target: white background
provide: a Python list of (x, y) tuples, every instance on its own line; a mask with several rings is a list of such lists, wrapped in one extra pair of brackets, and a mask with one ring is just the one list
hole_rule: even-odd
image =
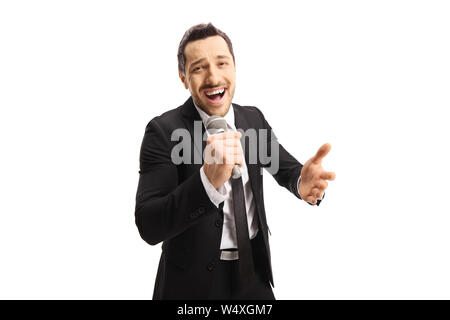
[(146, 124), (154, 117), (183, 103), (189, 96), (178, 77), (176, 51), (184, 31), (196, 23), (211, 22), (230, 36), (235, 50), (237, 74), (235, 103), (260, 107), (283, 145), (303, 164), (326, 141), (333, 147), (322, 164), (338, 176), (330, 185), (320, 207), (311, 207), (282, 188), (266, 172), (265, 197), (268, 220), (272, 233), (271, 241), (276, 299), (450, 299), (450, 224), (448, 196), (450, 77), (450, 5), (445, 1), (284, 1), (268, 2), (260, 1), (163, 1), (1, 1), (0, 6), (0, 299), (151, 299), (161, 248), (143, 242), (134, 223), (134, 207), (138, 178), (140, 146)]

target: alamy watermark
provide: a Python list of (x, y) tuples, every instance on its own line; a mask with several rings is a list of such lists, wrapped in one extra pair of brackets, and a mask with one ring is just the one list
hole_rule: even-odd
[[(237, 129), (242, 134), (241, 141), (244, 156), (248, 149), (248, 164), (262, 164), (272, 175), (277, 173), (279, 169), (279, 145), (276, 137), (272, 130), (264, 129), (255, 129), (251, 128), (247, 130)], [(201, 148), (202, 142), (207, 140), (208, 132), (205, 132), (202, 136), (202, 131), (203, 121), (194, 121), (194, 137), (191, 137), (189, 130), (182, 128), (175, 129), (172, 133), (171, 137), (171, 141), (181, 141), (173, 147), (171, 153), (171, 159), (173, 163), (177, 165), (182, 164), (203, 164), (204, 161), (210, 164), (211, 159), (217, 163), (222, 163), (222, 157), (219, 157), (212, 153), (212, 148), (206, 146), (203, 152), (195, 152), (195, 148), (192, 148), (192, 141)], [(194, 154), (192, 158), (192, 150), (194, 150)]]

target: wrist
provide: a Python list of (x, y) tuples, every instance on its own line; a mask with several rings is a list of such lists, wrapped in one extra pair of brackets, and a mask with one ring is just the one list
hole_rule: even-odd
[(203, 165), (202, 168), (205, 175), (207, 179), (211, 186), (212, 186), (217, 190), (220, 186), (213, 178), (211, 172), (209, 170), (209, 166), (205, 165)]

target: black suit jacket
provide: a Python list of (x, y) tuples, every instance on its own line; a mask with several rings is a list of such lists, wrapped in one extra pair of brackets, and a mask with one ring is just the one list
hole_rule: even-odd
[[(176, 129), (183, 128), (189, 130), (192, 138), (192, 160), (195, 152), (203, 151), (207, 142), (194, 141), (194, 121), (202, 121), (193, 103), (191, 96), (184, 104), (153, 119), (147, 125), (140, 152), (140, 175), (136, 199), (135, 219), (140, 235), (148, 244), (155, 245), (163, 241), (160, 260), (154, 288), (153, 299), (207, 299), (214, 270), (219, 261), (223, 219), (223, 211), (211, 202), (203, 186), (200, 176), (201, 164), (189, 163), (174, 164), (171, 159), (172, 148), (180, 141), (171, 141), (172, 132)], [(247, 146), (245, 156), (259, 224), (259, 229), (263, 236), (265, 264), (264, 269), (273, 287), (273, 281), (266, 215), (264, 205), (262, 168), (271, 164), (264, 165), (258, 160), (256, 164), (249, 163)], [(279, 170), (273, 176), (278, 183), (300, 198), (297, 192), (297, 180), (303, 166), (278, 143), (279, 151)], [(261, 111), (255, 107), (243, 106), (233, 103), (236, 128), (244, 130), (251, 128), (272, 130)], [(267, 154), (271, 155), (270, 144), (267, 144)], [(202, 137), (205, 130), (202, 124)]]

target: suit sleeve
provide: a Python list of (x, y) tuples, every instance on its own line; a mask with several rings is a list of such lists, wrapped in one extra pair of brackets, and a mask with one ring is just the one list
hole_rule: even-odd
[[(298, 192), (298, 183), (301, 177), (301, 171), (304, 166), (288, 152), (278, 141), (271, 127), (260, 110), (257, 109), (262, 119), (263, 123), (263, 128), (269, 132), (268, 136), (267, 145), (268, 154), (273, 158), (272, 148), (278, 148), (279, 161), (278, 170), (275, 172), (270, 172), (279, 185), (284, 187), (296, 196), (297, 198), (302, 199)], [(321, 200), (318, 199), (316, 205), (320, 204)], [(267, 169), (268, 165), (262, 165)]]
[(177, 166), (171, 161), (171, 149), (170, 134), (161, 129), (160, 124), (154, 118), (147, 126), (141, 147), (140, 158), (139, 182), (136, 196), (135, 221), (141, 236), (147, 243), (154, 245), (178, 235), (196, 223), (203, 217), (214, 211), (215, 206), (210, 200), (203, 186), (199, 171), (180, 183)]

